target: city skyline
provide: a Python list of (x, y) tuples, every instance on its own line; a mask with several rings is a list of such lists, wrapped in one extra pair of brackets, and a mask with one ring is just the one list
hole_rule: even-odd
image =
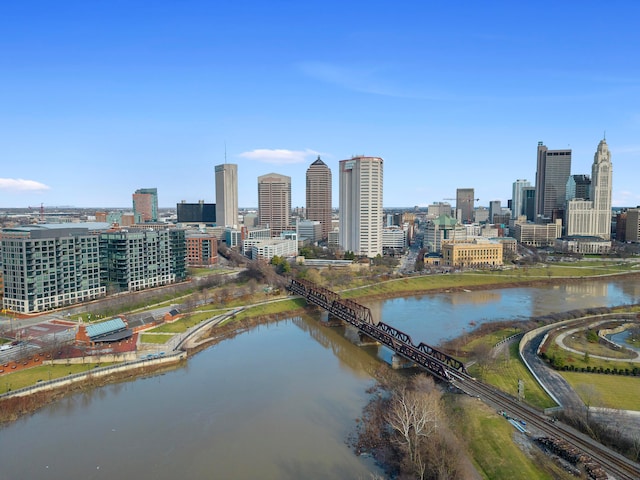
[[(307, 5), (213, 4), (206, 2), (137, 4), (67, 2), (64, 6), (28, 1), (1, 6), (3, 61), (0, 65), (1, 137), (0, 207), (57, 206), (129, 208), (133, 191), (142, 185), (158, 188), (159, 208), (173, 207), (180, 202), (215, 201), (213, 166), (228, 162), (238, 165), (238, 206), (257, 208), (257, 176), (273, 172), (292, 177), (292, 207), (305, 206), (305, 171), (318, 155), (335, 172), (341, 159), (363, 154), (385, 158), (384, 207), (424, 206), (454, 196), (457, 188), (472, 187), (482, 207), (497, 199), (506, 206), (517, 178), (535, 183), (537, 142), (542, 141), (551, 150), (572, 149), (572, 175), (589, 173), (594, 146), (605, 135), (616, 164), (612, 204), (617, 207), (640, 205), (635, 173), (640, 157), (640, 72), (633, 53), (640, 40), (634, 21), (640, 12), (640, 5), (627, 1), (606, 7), (586, 2), (519, 4), (496, 2), (490, 5), (442, 5), (367, 3)], [(332, 205), (337, 208), (337, 179), (334, 175)]]

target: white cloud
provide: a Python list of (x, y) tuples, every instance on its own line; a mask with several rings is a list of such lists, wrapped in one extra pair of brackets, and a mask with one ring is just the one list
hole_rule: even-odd
[(307, 161), (309, 157), (321, 155), (319, 152), (309, 149), (299, 151), (283, 149), (255, 149), (255, 150), (244, 152), (238, 155), (240, 157), (265, 163), (280, 165), (303, 163)]
[(18, 179), (4, 178), (0, 178), (0, 190), (5, 190), (15, 192), (25, 192), (42, 191), (49, 190), (50, 187), (42, 183), (32, 180)]

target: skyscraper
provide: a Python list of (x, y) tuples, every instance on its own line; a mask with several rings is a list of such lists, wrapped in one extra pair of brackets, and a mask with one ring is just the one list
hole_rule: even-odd
[[(536, 202), (535, 195), (535, 187), (528, 186), (523, 188), (523, 211), (522, 215), (526, 216), (527, 221), (531, 222), (535, 221)], [(514, 217), (517, 221), (518, 216)]]
[(460, 188), (456, 190), (456, 212), (459, 216), (458, 220), (462, 223), (472, 223), (474, 219), (473, 213), (475, 207), (474, 188)]
[(359, 156), (340, 161), (339, 166), (339, 244), (343, 250), (371, 258), (382, 254), (383, 204), (383, 158)]
[(525, 179), (518, 179), (513, 183), (512, 194), (512, 218), (518, 219), (519, 216), (524, 214), (524, 206), (523, 189), (530, 186), (530, 182)]
[(312, 163), (307, 170), (306, 175), (306, 203), (307, 219), (311, 221), (319, 221), (322, 227), (321, 239), (328, 239), (328, 234), (331, 229), (332, 193), (332, 178), (331, 171), (327, 165), (318, 156), (317, 160)]
[(537, 154), (536, 189), (536, 215), (551, 218), (554, 210), (565, 209), (566, 193), (566, 185), (570, 174), (571, 164), (571, 150), (548, 150), (546, 146), (542, 142), (538, 142)]
[(157, 188), (143, 188), (135, 191), (135, 192), (132, 196), (134, 215), (137, 214), (141, 215), (142, 222), (158, 222), (158, 199)]
[(275, 173), (271, 173), (258, 177), (258, 204), (259, 224), (263, 226), (269, 226), (273, 236), (277, 236), (284, 231), (290, 229), (291, 195), (291, 177)]
[(599, 142), (592, 167), (591, 201), (593, 201), (594, 217), (594, 235), (606, 239), (610, 239), (612, 210), (612, 169), (611, 156), (605, 138)]
[(590, 200), (591, 178), (587, 175), (579, 174), (577, 175), (570, 175), (567, 182), (566, 193), (566, 200), (579, 199)]
[(238, 214), (239, 210), (238, 203), (238, 187), (237, 164), (224, 164), (215, 166), (216, 209), (216, 224), (219, 226), (230, 226), (234, 228), (238, 225)]
[(489, 223), (496, 223), (495, 219), (497, 215), (498, 217), (502, 215), (502, 213), (501, 200), (494, 200), (494, 201), (490, 201), (489, 212)]
[(592, 176), (590, 196), (591, 200), (576, 198), (568, 202), (567, 211), (567, 225), (566, 232), (567, 236), (576, 235), (596, 236), (606, 240), (610, 240), (612, 213), (611, 209), (612, 199), (612, 169), (611, 158), (606, 141), (602, 139), (598, 145), (592, 166)]

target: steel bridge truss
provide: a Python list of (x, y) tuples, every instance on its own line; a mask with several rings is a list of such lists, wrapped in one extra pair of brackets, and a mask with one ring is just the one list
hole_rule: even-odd
[(292, 293), (302, 296), (309, 302), (326, 310), (329, 314), (354, 326), (361, 332), (385, 345), (399, 355), (421, 366), (443, 380), (450, 380), (449, 371), (456, 371), (462, 373), (467, 373), (463, 363), (447, 354), (425, 343), (421, 343), (416, 346), (409, 335), (383, 322), (374, 322), (369, 308), (347, 299), (343, 299), (336, 293), (306, 280), (292, 279), (288, 288)]

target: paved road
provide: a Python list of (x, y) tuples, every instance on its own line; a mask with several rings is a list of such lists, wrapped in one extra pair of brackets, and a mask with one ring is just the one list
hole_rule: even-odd
[[(524, 345), (523, 354), (528, 364), (547, 390), (567, 410), (573, 410), (579, 412), (586, 413), (586, 406), (574, 390), (560, 374), (548, 366), (536, 353), (539, 346), (546, 332), (542, 332)], [(589, 415), (601, 423), (605, 423), (615, 428), (631, 439), (640, 439), (640, 412), (597, 408), (591, 407)]]
[(526, 343), (523, 349), (523, 356), (537, 377), (557, 401), (565, 408), (584, 408), (584, 404), (580, 398), (564, 378), (556, 371), (548, 367), (536, 353), (546, 333), (542, 332), (530, 341)]

